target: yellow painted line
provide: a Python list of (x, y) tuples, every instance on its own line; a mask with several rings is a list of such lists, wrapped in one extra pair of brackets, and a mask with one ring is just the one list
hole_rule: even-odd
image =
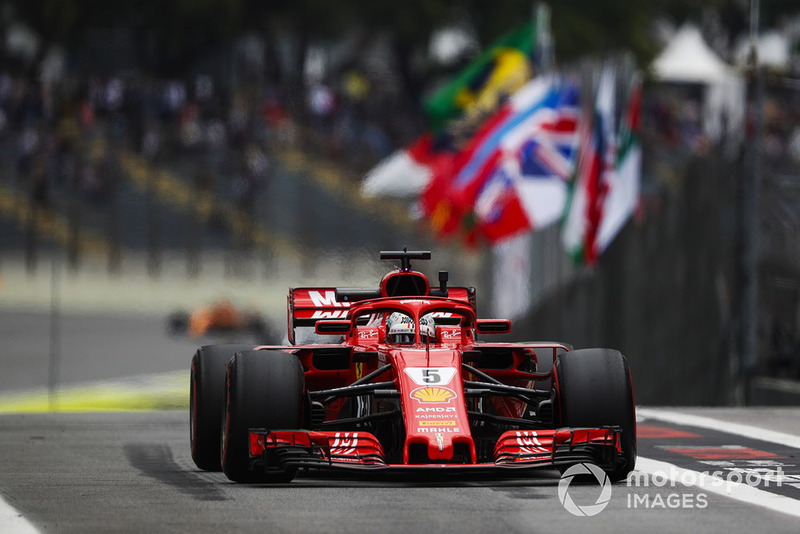
[(139, 377), (75, 385), (59, 388), (52, 399), (46, 388), (38, 388), (34, 390), (0, 394), (0, 413), (86, 412), (153, 411), (171, 409), (189, 409), (189, 370)]

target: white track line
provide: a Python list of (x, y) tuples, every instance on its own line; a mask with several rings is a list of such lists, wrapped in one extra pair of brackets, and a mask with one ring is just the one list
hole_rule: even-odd
[(636, 407), (636, 415), (648, 419), (653, 419), (680, 425), (685, 425), (714, 430), (786, 446), (793, 448), (800, 449), (800, 437), (786, 433), (774, 431), (744, 424), (727, 422), (708, 417), (688, 414), (663, 409)]
[(38, 530), (18, 511), (10, 505), (0, 495), (0, 532), (7, 534), (40, 534)]
[[(644, 472), (652, 476), (655, 475), (685, 486), (689, 485), (697, 487), (711, 493), (715, 493), (732, 499), (796, 517), (800, 517), (800, 501), (753, 487), (743, 483), (733, 482), (696, 471), (682, 468), (673, 464), (639, 456), (637, 460), (636, 471)], [(692, 482), (687, 484), (686, 480)]]

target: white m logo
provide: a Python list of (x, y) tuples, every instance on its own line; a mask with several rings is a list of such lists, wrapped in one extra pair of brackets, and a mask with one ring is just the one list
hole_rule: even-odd
[(325, 291), (324, 295), (319, 291), (309, 291), (309, 296), (316, 307), (349, 307), (350, 303), (341, 303), (336, 300), (335, 291)]

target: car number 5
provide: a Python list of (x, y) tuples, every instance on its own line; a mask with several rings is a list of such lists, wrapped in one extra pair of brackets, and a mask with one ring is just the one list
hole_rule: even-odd
[(424, 369), (422, 373), (423, 373), (423, 378), (422, 378), (425, 383), (431, 384), (435, 384), (441, 382), (441, 377), (439, 373), (438, 369)]

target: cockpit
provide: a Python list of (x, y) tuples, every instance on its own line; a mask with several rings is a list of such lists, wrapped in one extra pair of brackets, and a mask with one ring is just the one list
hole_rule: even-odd
[[(388, 317), (386, 323), (386, 341), (391, 344), (412, 344), (416, 342), (416, 333), (417, 329), (413, 317), (403, 312), (396, 311), (391, 313)], [(432, 343), (436, 342), (436, 325), (432, 314), (427, 314), (420, 317), (419, 326), (420, 341), (423, 343)]]
[(468, 341), (461, 336), (471, 337), (474, 318), (468, 314), (442, 309), (426, 310), (420, 315), (415, 314), (413, 309), (386, 308), (374, 309), (354, 318), (356, 326), (355, 336), (359, 341), (384, 343), (392, 345), (441, 344), (459, 343)]

